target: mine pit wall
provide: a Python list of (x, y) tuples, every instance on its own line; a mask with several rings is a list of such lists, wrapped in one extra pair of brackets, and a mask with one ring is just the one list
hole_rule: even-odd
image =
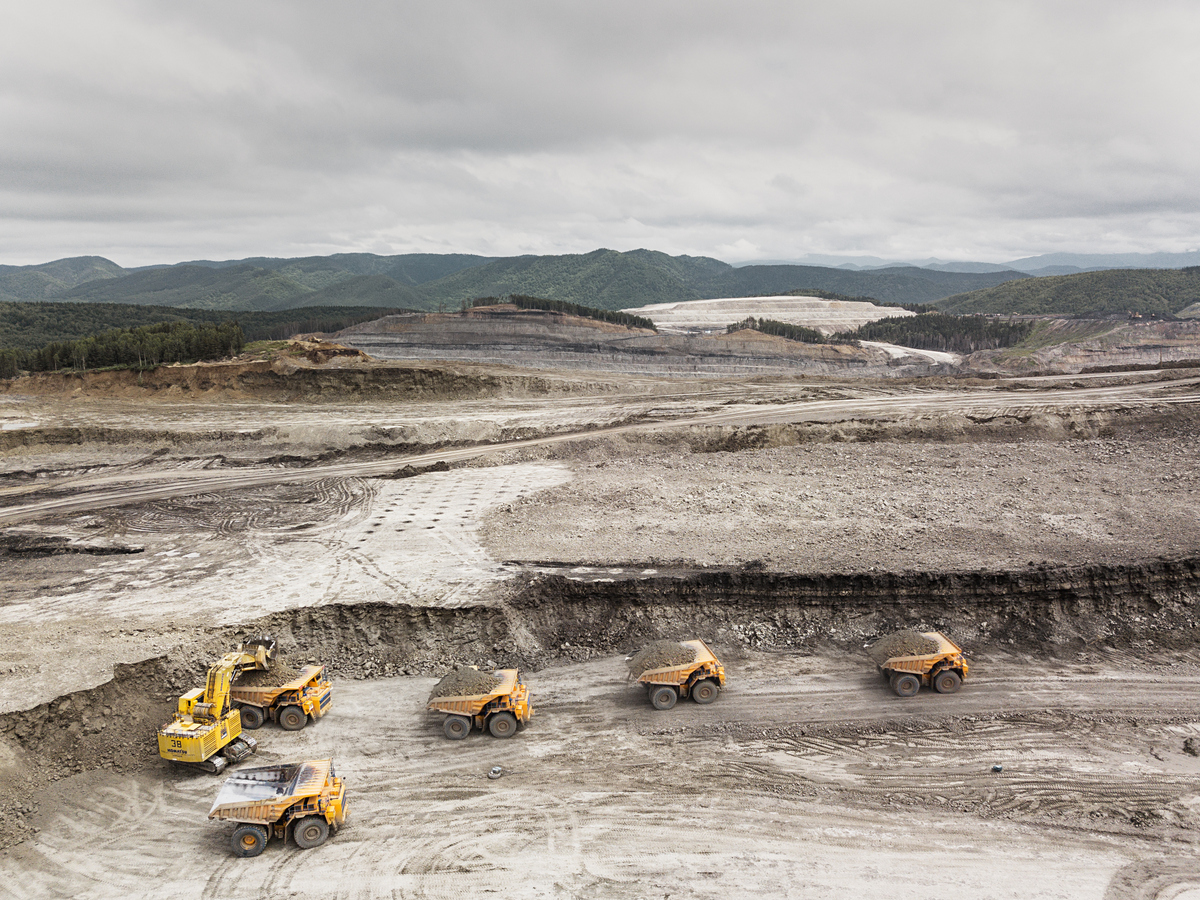
[(1090, 645), (1126, 648), (1145, 659), (1170, 659), (1174, 650), (1193, 650), (1200, 638), (1200, 558), (1150, 561), (1139, 565), (996, 572), (805, 575), (747, 571), (697, 571), (621, 580), (583, 581), (556, 574), (525, 575), (505, 596), (460, 609), (381, 604), (340, 604), (291, 610), (202, 634), (186, 649), (116, 669), (112, 681), (26, 710), (0, 716), (0, 849), (31, 835), (36, 792), (54, 780), (91, 769), (132, 770), (158, 764), (155, 729), (169, 718), (177, 695), (202, 683), (206, 666), (246, 636), (271, 634), (295, 661), (309, 659), (326, 664), (335, 678), (381, 677), (402, 674), (442, 675), (452, 663), (515, 665), (527, 670), (632, 651), (652, 639), (702, 637), (732, 661), (741, 648), (844, 653), (848, 666), (871, 667), (862, 646), (897, 628), (944, 629), (970, 653), (994, 647), (1032, 655), (1069, 656)]

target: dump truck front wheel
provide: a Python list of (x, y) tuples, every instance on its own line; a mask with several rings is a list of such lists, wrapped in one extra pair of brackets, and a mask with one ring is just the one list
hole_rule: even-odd
[(933, 687), (938, 693), (949, 694), (957, 692), (961, 686), (962, 682), (962, 678), (957, 671), (950, 669), (939, 671), (933, 678)]
[(659, 710), (667, 710), (671, 708), (675, 705), (678, 698), (677, 690), (673, 687), (669, 686), (655, 686), (649, 689), (649, 699), (652, 706)]
[(278, 714), (278, 723), (283, 730), (292, 731), (297, 731), (303, 729), (307, 723), (307, 716), (301, 708), (296, 706), (287, 706), (280, 710)]
[(293, 827), (293, 839), (300, 849), (312, 849), (324, 843), (329, 833), (329, 824), (322, 816), (309, 816), (297, 820)]
[(906, 698), (914, 696), (919, 692), (921, 685), (921, 681), (919, 677), (913, 674), (903, 674), (894, 678), (892, 685), (894, 691), (898, 696)]
[(499, 738), (507, 738), (512, 736), (517, 731), (517, 721), (514, 715), (508, 712), (500, 712), (492, 715), (488, 720), (488, 729), (493, 736)]
[(697, 682), (691, 689), (691, 696), (694, 701), (699, 704), (708, 704), (713, 702), (717, 698), (719, 690), (717, 684), (710, 679), (705, 679)]
[(264, 716), (263, 712), (260, 708), (252, 706), (240, 706), (239, 710), (241, 722), (243, 727), (250, 730), (258, 729), (264, 723)]
[(261, 854), (265, 848), (268, 838), (268, 831), (264, 826), (246, 823), (238, 825), (233, 832), (231, 842), (233, 851), (236, 856), (244, 858), (254, 857)]
[(444, 720), (443, 729), (446, 737), (453, 740), (461, 740), (467, 737), (471, 729), (471, 720), (463, 716), (451, 715)]

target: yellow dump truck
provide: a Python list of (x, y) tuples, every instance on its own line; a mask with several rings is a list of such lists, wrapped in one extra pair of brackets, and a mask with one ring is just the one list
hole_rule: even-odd
[(275, 641), (269, 638), (257, 638), (244, 643), (234, 652), (227, 654), (208, 670), (205, 688), (196, 689), (180, 697), (172, 721), (162, 726), (157, 734), (160, 756), (174, 762), (197, 766), (218, 775), (228, 764), (242, 761), (258, 749), (254, 738), (243, 735), (240, 713), (230, 702), (231, 683), (236, 674), (248, 670), (267, 670), (275, 651)]
[(694, 658), (688, 662), (648, 669), (635, 676), (637, 682), (646, 686), (650, 703), (657, 709), (664, 710), (672, 708), (680, 697), (690, 697), (695, 703), (706, 704), (715, 701), (726, 680), (724, 668), (704, 640), (688, 640), (679, 642), (680, 646), (694, 650)]
[(253, 730), (259, 728), (266, 719), (274, 720), (285, 730), (296, 731), (304, 728), (310, 718), (314, 720), (324, 715), (331, 703), (331, 684), (324, 676), (325, 667), (316, 665), (307, 665), (296, 678), (275, 686), (251, 686), (234, 683), (230, 692), (231, 699), (240, 712), (242, 727)]
[(271, 836), (285, 841), (290, 831), (293, 840), (300, 849), (310, 849), (324, 843), (332, 829), (336, 831), (345, 821), (347, 810), (344, 780), (337, 776), (332, 758), (243, 770), (228, 778), (216, 797), (208, 818), (237, 823), (231, 837), (233, 853), (241, 857), (253, 857), (262, 853)]
[(896, 655), (878, 662), (881, 670), (894, 692), (901, 697), (908, 698), (917, 694), (922, 686), (932, 687), (938, 693), (947, 694), (957, 692), (970, 669), (960, 647), (941, 632), (919, 632), (921, 637), (928, 639), (931, 648), (936, 642), (936, 648), (931, 652), (912, 655)]
[(533, 712), (529, 699), (529, 688), (520, 681), (518, 669), (503, 669), (492, 672), (499, 681), (489, 692), (479, 694), (430, 697), (427, 709), (445, 714), (443, 729), (446, 737), (456, 740), (465, 739), (473, 727), (488, 731), (497, 738), (509, 738), (516, 732), (518, 724), (526, 724)]

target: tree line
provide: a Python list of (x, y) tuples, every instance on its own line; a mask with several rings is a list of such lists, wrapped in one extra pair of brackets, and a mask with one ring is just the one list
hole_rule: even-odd
[(829, 339), (820, 331), (803, 326), (750, 316), (739, 322), (727, 326), (727, 333), (749, 329), (799, 342), (818, 344), (827, 343)]
[(818, 344), (837, 342), (847, 343), (861, 340), (878, 341), (919, 349), (966, 353), (1014, 346), (1028, 337), (1035, 323), (1005, 321), (978, 315), (970, 316), (957, 316), (934, 312), (924, 312), (911, 317), (890, 317), (871, 322), (851, 331), (838, 333), (831, 338), (814, 329), (773, 320), (750, 317), (727, 327), (728, 332), (750, 329), (796, 341)]
[(518, 294), (510, 294), (502, 298), (494, 297), (480, 297), (463, 304), (463, 309), (509, 303), (523, 309), (533, 309), (554, 312), (608, 322), (632, 328), (648, 329), (657, 333), (657, 326), (648, 318), (613, 310), (606, 310), (565, 301), (541, 298)]
[(21, 371), (37, 372), (118, 367), (145, 369), (168, 363), (189, 363), (238, 355), (246, 343), (242, 328), (235, 322), (209, 323), (169, 322), (126, 329), (115, 329), (82, 339), (50, 343), (36, 350), (28, 351), (10, 349), (0, 350), (0, 377), (14, 377)]

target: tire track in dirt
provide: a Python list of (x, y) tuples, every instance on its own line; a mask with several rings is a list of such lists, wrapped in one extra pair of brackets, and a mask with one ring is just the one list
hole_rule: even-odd
[[(242, 470), (217, 474), (200, 470), (177, 471), (165, 476), (166, 482), (121, 485), (88, 491), (77, 481), (78, 493), (0, 509), (0, 527), (63, 513), (219, 491), (240, 490), (269, 484), (309, 482), (332, 476), (369, 476), (390, 473), (406, 465), (421, 467), (440, 462), (453, 463), (499, 453), (552, 446), (573, 441), (640, 432), (718, 426), (746, 426), (900, 416), (986, 413), (993, 416), (1000, 410), (1021, 410), (1026, 414), (1088, 408), (1155, 405), (1162, 402), (1200, 404), (1200, 393), (1184, 393), (1165, 397), (1162, 392), (1200, 385), (1200, 378), (1069, 390), (1038, 390), (1028, 404), (1020, 404), (1012, 392), (970, 393), (939, 391), (866, 399), (807, 401), (764, 408), (761, 404), (747, 404), (721, 412), (548, 435), (530, 439), (452, 449), (375, 461), (316, 466), (304, 469)], [(114, 477), (105, 477), (105, 483), (114, 483)]]

